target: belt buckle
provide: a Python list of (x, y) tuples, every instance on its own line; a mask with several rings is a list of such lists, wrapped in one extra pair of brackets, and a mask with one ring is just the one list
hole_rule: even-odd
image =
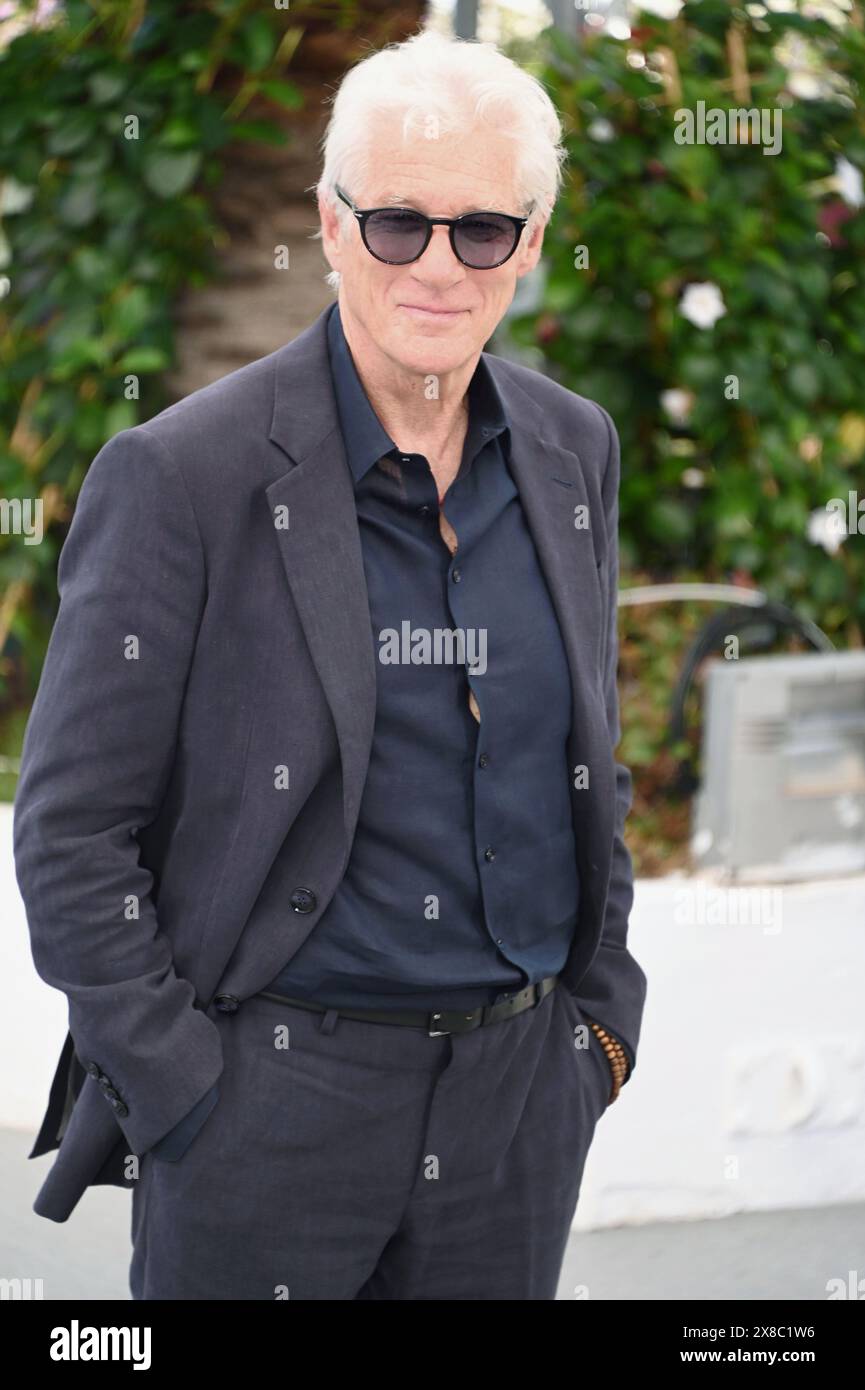
[[(432, 1028), (428, 1028), (428, 1035), (432, 1037), (466, 1033), (473, 1031), (473, 1028), (464, 1028), (458, 1027), (454, 1029), (439, 1030)], [(478, 1006), (478, 1008), (470, 1011), (471, 1015), (480, 1014), (480, 1020), (475, 1026), (480, 1026), (483, 1021), (484, 1011), (484, 1006)], [(432, 1021), (434, 1022), (442, 1018), (442, 1013), (438, 1012), (431, 1015)], [(471, 1018), (467, 1015), (463, 1015), (466, 1022), (472, 1022)], [(455, 1009), (444, 1012), (459, 1013), (463, 1011)]]

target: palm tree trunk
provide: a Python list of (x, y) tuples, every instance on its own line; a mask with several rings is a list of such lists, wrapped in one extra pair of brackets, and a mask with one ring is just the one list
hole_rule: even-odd
[[(188, 294), (178, 306), (178, 367), (167, 380), (170, 394), (175, 400), (295, 338), (334, 297), (324, 280), (328, 267), (318, 240), (310, 240), (320, 225), (312, 187), (320, 175), (320, 144), (330, 112), (330, 100), (347, 68), (374, 49), (409, 36), (422, 26), (427, 8), (425, 0), (366, 0), (351, 7), (357, 21), (343, 30), (310, 14), (314, 7), (291, 6), (292, 23), (304, 26), (304, 36), (283, 76), (299, 85), (305, 105), (295, 112), (258, 99), (244, 114), (244, 121), (266, 116), (280, 125), (290, 137), (284, 146), (239, 142), (227, 151), (224, 178), (214, 198), (216, 216), (227, 236), (218, 257), (220, 280)], [(275, 269), (278, 248), (286, 248), (288, 269)]]

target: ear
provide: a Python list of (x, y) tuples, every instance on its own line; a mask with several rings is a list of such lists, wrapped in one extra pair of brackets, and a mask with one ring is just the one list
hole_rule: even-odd
[(531, 230), (529, 237), (521, 240), (520, 247), (521, 254), (517, 273), (519, 279), (536, 267), (539, 261), (543, 245), (544, 234), (548, 218), (546, 217), (537, 222)]
[(326, 259), (332, 270), (340, 270), (341, 248), (341, 225), (339, 217), (333, 204), (323, 193), (319, 193), (317, 199), (321, 228), (322, 247)]

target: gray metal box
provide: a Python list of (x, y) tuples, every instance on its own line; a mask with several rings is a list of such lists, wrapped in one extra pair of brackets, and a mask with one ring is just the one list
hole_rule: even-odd
[(695, 802), (692, 847), (695, 867), (717, 869), (742, 881), (793, 880), (865, 871), (865, 651), (772, 656), (718, 661), (708, 667), (703, 729), (702, 784)]

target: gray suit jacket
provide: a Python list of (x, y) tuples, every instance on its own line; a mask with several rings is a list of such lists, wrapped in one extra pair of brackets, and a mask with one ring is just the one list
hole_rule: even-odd
[[(131, 1156), (147, 1153), (211, 1092), (223, 1068), (220, 1031), (211, 1014), (217, 992), (244, 998), (266, 987), (317, 924), (346, 868), (368, 765), (375, 710), (375, 660), (354, 495), (335, 409), (323, 314), (297, 339), (108, 441), (87, 472), (58, 567), (60, 606), (25, 738), (14, 820), (15, 860), (37, 971), (69, 999), (69, 1027), (32, 1157), (60, 1149), (33, 1207), (41, 1215), (63, 1222), (90, 1184), (132, 1185)], [(563, 979), (587, 1011), (637, 1051), (647, 981), (626, 945), (633, 875), (621, 832), (631, 796), (629, 773), (613, 760), (619, 736), (616, 672), (618, 438), (606, 411), (534, 371), (487, 355), (512, 423), (512, 467), (561, 626), (574, 692), (569, 766), (587, 765), (590, 785), (571, 791), (582, 889), (579, 920)], [(311, 889), (313, 911), (291, 911), (292, 893)], [(288, 790), (280, 786), (280, 767), (289, 768)]]

